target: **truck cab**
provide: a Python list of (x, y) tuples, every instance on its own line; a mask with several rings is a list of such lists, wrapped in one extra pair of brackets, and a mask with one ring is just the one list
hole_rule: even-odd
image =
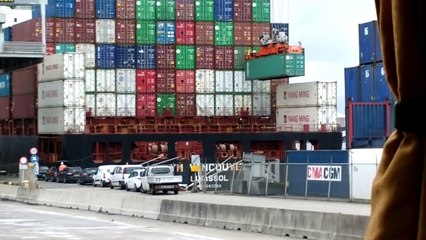
[(146, 169), (141, 179), (141, 192), (143, 193), (148, 192), (154, 195), (157, 192), (161, 191), (166, 194), (168, 191), (172, 191), (176, 194), (178, 194), (180, 186), (179, 185), (182, 181), (182, 176), (174, 174), (174, 167), (171, 165), (157, 165), (153, 166), (146, 166), (145, 169)]

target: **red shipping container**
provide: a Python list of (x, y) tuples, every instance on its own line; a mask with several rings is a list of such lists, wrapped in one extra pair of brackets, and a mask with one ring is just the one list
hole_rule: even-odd
[(156, 94), (154, 93), (152, 94), (137, 94), (136, 107), (136, 117), (148, 117), (146, 116), (152, 117), (156, 116)]
[(175, 32), (176, 30), (176, 44), (185, 45), (193, 45), (195, 42), (195, 23), (192, 21), (176, 21)]
[(191, 70), (177, 70), (176, 73), (176, 93), (194, 93), (195, 91), (195, 71)]
[(193, 94), (176, 94), (176, 116), (182, 116), (189, 117), (196, 116), (196, 108), (195, 95)]
[(176, 0), (176, 4), (175, 8), (176, 14), (176, 20), (194, 20), (194, 0)]
[(156, 70), (152, 69), (137, 69), (136, 72), (136, 81), (137, 93), (156, 93), (157, 75)]
[(10, 96), (2, 96), (4, 97), (0, 97), (0, 119), (10, 119)]
[(176, 73), (174, 69), (157, 69), (157, 93), (175, 93), (175, 85)]
[(55, 54), (55, 43), (46, 43), (46, 54), (49, 55)]
[[(42, 31), (40, 19), (32, 19), (16, 24), (12, 26), (12, 41), (24, 41), (37, 42), (41, 42), (42, 36)], [(46, 18), (46, 42), (54, 42), (55, 32), (55, 22), (54, 18)]]
[(214, 45), (214, 23), (212, 22), (196, 22), (195, 30), (196, 32), (196, 44), (205, 45)]
[(75, 19), (75, 36), (78, 43), (95, 43), (96, 37), (96, 26), (95, 19)]
[(157, 45), (156, 49), (157, 57), (157, 62), (156, 64), (157, 68), (168, 69), (174, 69), (175, 67), (175, 45)]
[(33, 65), (28, 67), (12, 71), (12, 95), (29, 94), (35, 94), (37, 90), (37, 65)]
[(136, 21), (134, 20), (116, 20), (116, 43), (119, 44), (135, 44), (136, 38)]
[(231, 46), (219, 46), (215, 47), (215, 69), (233, 69), (234, 65), (234, 59), (233, 61), (234, 52), (234, 48)]
[(260, 44), (259, 37), (264, 34), (272, 35), (271, 34), (271, 27), (270, 23), (252, 23), (252, 45), (256, 46), (260, 46)]
[(246, 46), (250, 46), (252, 42), (252, 27), (250, 22), (234, 22), (234, 44), (237, 45)]
[(204, 46), (196, 46), (196, 68), (203, 69), (214, 69), (215, 64), (215, 60), (214, 56), (215, 52), (215, 47), (211, 45), (206, 45)]
[(237, 22), (251, 22), (252, 20), (252, 0), (234, 0), (234, 21)]
[(135, 15), (136, 1), (134, 0), (116, 0), (116, 19), (134, 19), (136, 18)]
[(78, 18), (83, 18), (94, 19), (95, 17), (95, 1), (97, 0), (75, 0), (75, 17)]
[(75, 41), (75, 20), (72, 18), (56, 18), (55, 21), (55, 42), (58, 43), (74, 43)]
[(34, 118), (36, 115), (35, 101), (36, 95), (34, 94), (24, 94), (20, 95), (16, 95), (12, 96), (12, 103), (11, 110), (12, 118), (15, 119)]

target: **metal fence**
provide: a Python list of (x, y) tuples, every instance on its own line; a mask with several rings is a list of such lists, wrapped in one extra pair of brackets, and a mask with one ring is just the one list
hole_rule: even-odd
[[(281, 163), (277, 161), (261, 162), (241, 160), (230, 160), (218, 163), (201, 163), (201, 171), (192, 173), (189, 188), (220, 193), (251, 195), (281, 197), (286, 198), (321, 199), (339, 199), (351, 201), (370, 201), (371, 197), (371, 186), (378, 167), (378, 162), (364, 163)], [(199, 188), (193, 188), (194, 184)]]

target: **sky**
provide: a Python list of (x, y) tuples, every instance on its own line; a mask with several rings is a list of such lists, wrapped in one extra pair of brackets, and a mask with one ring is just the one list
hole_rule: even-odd
[[(344, 113), (345, 109), (344, 102), (344, 68), (351, 67), (359, 65), (359, 58), (358, 25), (362, 23), (369, 22), (377, 19), (374, 0), (271, 0), (271, 22), (276, 23), (289, 23), (289, 33), (290, 45), (297, 45), (299, 40), (305, 49), (305, 76), (292, 78), (290, 79), (290, 83), (306, 82), (316, 81), (323, 82), (337, 82), (337, 90), (338, 100), (337, 109), (338, 113)], [(14, 18), (18, 18), (18, 22), (25, 20), (31, 17), (28, 11), (19, 12), (21, 13), (6, 14), (7, 20), (3, 27), (9, 26), (13, 24)]]
[(289, 35), (290, 45), (297, 45), (299, 40), (305, 49), (305, 76), (301, 77), (290, 78), (290, 83), (307, 82), (315, 81), (324, 82), (337, 82), (337, 88), (338, 100), (337, 109), (338, 113), (345, 113), (345, 108), (344, 95), (345, 91), (344, 84), (344, 68), (358, 66), (359, 64), (359, 58), (358, 25), (362, 23), (370, 22), (377, 19), (376, 10), (374, 0), (271, 0), (272, 9), (271, 14), (271, 22), (284, 23), (289, 23)]

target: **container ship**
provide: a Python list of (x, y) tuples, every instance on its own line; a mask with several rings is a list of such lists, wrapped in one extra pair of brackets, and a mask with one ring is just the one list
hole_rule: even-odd
[[(200, 155), (202, 162), (211, 163), (241, 159), (244, 152), (253, 152), (265, 155), (267, 160), (285, 161), (286, 150), (305, 149), (342, 149), (342, 135), (336, 126), (336, 83), (289, 84), (289, 77), (304, 76), (304, 53), (287, 46), (284, 51), (274, 42), (259, 42), (260, 37), (289, 36), (288, 23), (271, 23), (271, 0), (49, 0), (46, 6), (46, 56), (43, 62), (3, 73), (0, 77), (1, 94), (0, 101), (0, 168), (17, 173), (20, 156), (31, 157), (30, 149), (36, 147), (40, 165), (63, 160), (84, 167), (106, 164), (137, 164), (152, 160), (174, 159), (183, 165), (184, 171), (190, 168), (191, 156)], [(34, 6), (32, 19), (12, 26), (7, 30), (10, 41), (41, 41), (41, 14), (39, 6)], [(252, 71), (248, 71), (249, 61), (253, 61)]]

